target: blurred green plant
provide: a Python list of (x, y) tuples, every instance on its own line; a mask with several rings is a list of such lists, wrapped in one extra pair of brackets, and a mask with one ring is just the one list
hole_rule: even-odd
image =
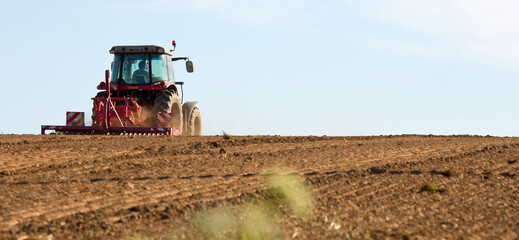
[(274, 212), (263, 202), (259, 202), (254, 204), (247, 204), (244, 209), (242, 213), (243, 215), (239, 224), (238, 229), (238, 238), (244, 240), (267, 239), (283, 239), (283, 236), (275, 224), (273, 216)]
[(198, 231), (203, 235), (205, 239), (230, 239), (235, 232), (236, 224), (237, 220), (230, 209), (215, 209), (217, 211), (200, 213), (196, 218), (196, 224), (198, 227)]
[(420, 191), (421, 192), (427, 191), (433, 193), (442, 193), (448, 191), (446, 190), (448, 189), (444, 188), (437, 187), (435, 183), (432, 183), (432, 184), (426, 181), (423, 181)]
[(222, 131), (223, 137), (224, 139), (229, 140), (233, 138), (233, 136), (229, 134), (224, 131)]
[[(314, 208), (314, 199), (303, 179), (298, 175), (292, 174), (286, 170), (275, 170), (264, 179), (267, 189), (263, 196), (254, 198), (243, 206), (233, 211), (233, 209), (217, 209), (211, 212), (201, 212), (196, 219), (196, 226), (205, 239), (241, 239), (245, 240), (266, 239), (285, 239), (279, 228), (275, 223), (275, 216), (279, 216), (285, 214), (291, 214), (302, 219), (310, 216)], [(287, 212), (281, 211), (284, 207), (290, 211)]]
[(314, 199), (305, 182), (299, 175), (293, 174), (286, 170), (278, 170), (271, 174), (266, 178), (268, 187), (265, 201), (273, 206), (286, 205), (294, 215), (301, 218), (308, 217), (314, 207)]

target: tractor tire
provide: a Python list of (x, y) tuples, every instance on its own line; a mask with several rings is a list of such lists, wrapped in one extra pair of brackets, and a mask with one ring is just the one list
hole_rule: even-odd
[(188, 136), (200, 136), (201, 134), (201, 116), (200, 112), (198, 108), (194, 107), (191, 112), (190, 117), (187, 121), (187, 124), (186, 131), (184, 134)]
[(153, 119), (157, 119), (157, 115), (159, 112), (166, 113), (173, 113), (172, 119), (172, 123), (173, 127), (179, 131), (179, 134), (182, 134), (183, 125), (182, 118), (183, 120), (182, 113), (182, 109), (180, 100), (178, 94), (172, 91), (168, 90), (162, 90), (157, 92), (156, 97), (154, 101), (154, 106), (152, 110), (153, 115)]

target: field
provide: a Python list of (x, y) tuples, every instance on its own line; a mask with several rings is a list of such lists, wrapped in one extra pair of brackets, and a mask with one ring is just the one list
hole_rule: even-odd
[[(216, 225), (221, 237), (236, 238), (246, 231), (240, 224), (252, 206), (268, 205), (271, 210), (260, 220), (277, 232), (276, 238), (330, 239), (519, 239), (519, 138), (465, 136), (306, 137), (248, 136), (225, 139), (221, 136), (197, 137), (132, 136), (0, 135), (0, 239), (199, 239), (214, 236), (207, 232)], [(272, 176), (292, 176), (302, 181), (301, 198), (310, 196), (313, 202), (303, 215), (299, 216), (292, 211), (289, 204), (272, 198), (271, 184), (268, 179)], [(220, 227), (218, 213), (234, 221), (229, 228)]]

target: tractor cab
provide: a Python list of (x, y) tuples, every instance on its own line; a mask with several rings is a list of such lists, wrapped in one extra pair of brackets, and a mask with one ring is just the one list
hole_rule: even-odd
[(173, 69), (173, 61), (182, 60), (186, 60), (187, 72), (193, 72), (192, 62), (187, 58), (172, 58), (172, 50), (165, 47), (153, 45), (145, 45), (141, 46), (113, 46), (109, 53), (114, 54), (114, 59), (112, 67), (112, 72), (111, 83), (112, 83), (118, 86), (139, 85), (151, 85), (162, 82), (175, 83)]
[[(173, 40), (173, 49), (171, 50), (165, 47), (156, 45), (149, 45), (115, 46), (111, 48), (109, 52), (114, 55), (114, 61), (112, 62), (110, 84), (112, 91), (112, 95), (119, 97), (129, 97), (136, 98), (138, 103), (146, 107), (152, 108), (155, 103), (157, 93), (163, 90), (167, 90), (179, 95), (183, 92), (182, 86), (184, 82), (175, 82), (173, 67), (174, 62), (181, 60), (186, 61), (186, 69), (188, 73), (193, 73), (193, 63), (186, 57), (172, 57), (176, 44)], [(107, 86), (105, 82), (101, 82), (96, 89), (100, 90), (97, 96), (104, 96)], [(179, 90), (176, 85), (181, 85)]]
[(164, 81), (174, 82), (174, 78), (171, 59), (167, 54), (150, 54), (133, 53), (129, 54), (115, 54), (111, 82), (121, 86), (128, 85), (149, 85)]

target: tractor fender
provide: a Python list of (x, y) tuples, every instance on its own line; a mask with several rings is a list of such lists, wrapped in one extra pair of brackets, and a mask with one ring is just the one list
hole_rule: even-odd
[(178, 91), (177, 87), (173, 84), (172, 84), (166, 88), (173, 91), (176, 93), (178, 93)]
[(174, 83), (167, 81), (163, 81), (165, 82), (161, 82), (161, 86), (165, 87), (167, 89), (174, 91), (176, 93), (178, 93), (178, 90)]
[[(196, 101), (187, 101), (189, 102), (185, 102), (182, 106), (183, 119), (184, 123), (188, 123), (186, 122), (190, 119), (192, 111), (195, 106), (198, 102)], [(184, 128), (187, 128), (187, 124), (184, 124)]]

